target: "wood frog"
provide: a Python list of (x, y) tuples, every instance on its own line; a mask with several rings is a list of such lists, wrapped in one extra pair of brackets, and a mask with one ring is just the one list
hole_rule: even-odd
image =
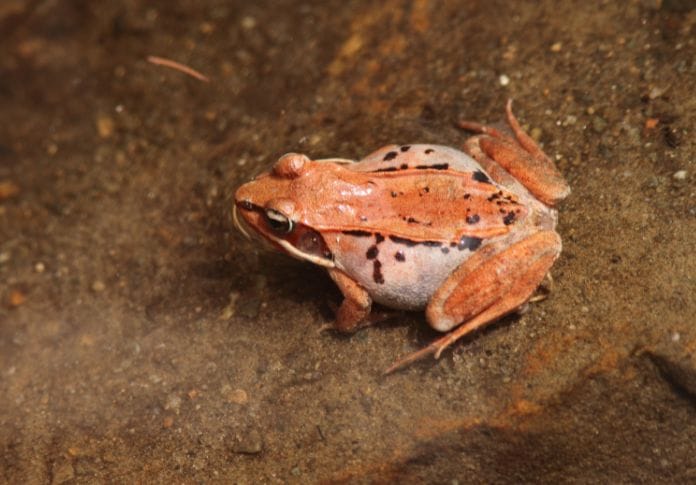
[(236, 190), (233, 214), (236, 225), (246, 234), (245, 226), (288, 255), (325, 267), (346, 298), (337, 310), (334, 329), (349, 333), (382, 319), (383, 314), (370, 312), (373, 301), (398, 310), (425, 310), (427, 321), (436, 330), (449, 333), (394, 364), (387, 373), (432, 353), (437, 359), (444, 349), (463, 336), (525, 305), (562, 251), (561, 239), (555, 230), (558, 213), (553, 207), (570, 193), (570, 188), (551, 160), (521, 127), (513, 114), (510, 99), (505, 110), (510, 132), (473, 122), (461, 121), (459, 126), (477, 134), (464, 142), (463, 150), (428, 144), (388, 145), (357, 162), (343, 159), (312, 160), (303, 154), (291, 153), (282, 156), (271, 169)]

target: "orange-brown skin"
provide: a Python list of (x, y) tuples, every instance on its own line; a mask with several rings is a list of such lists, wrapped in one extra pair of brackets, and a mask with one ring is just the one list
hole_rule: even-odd
[(507, 120), (513, 136), (477, 123), (461, 122), (463, 128), (481, 133), (465, 141), (464, 152), (435, 145), (386, 146), (357, 163), (339, 159), (312, 161), (302, 154), (287, 154), (279, 160), (271, 171), (240, 187), (235, 195), (235, 221), (239, 214), (246, 225), (287, 254), (324, 266), (346, 298), (337, 312), (334, 329), (349, 333), (383, 318), (371, 312), (372, 300), (398, 309), (424, 309), (430, 326), (449, 334), (391, 366), (389, 372), (431, 353), (438, 357), (443, 349), (464, 335), (525, 305), (560, 253), (562, 241), (555, 231), (556, 213), (552, 206), (567, 196), (570, 190), (551, 160), (519, 126), (507, 102)]
[[(520, 217), (526, 216), (526, 208), (517, 203), (517, 197), (503, 188), (502, 194), (496, 197), (502, 204), (482, 203), (502, 189), (494, 185), (473, 180), (472, 172), (460, 172), (452, 170), (418, 169), (376, 173), (352, 171), (342, 166), (307, 160), (299, 166), (299, 156), (291, 154), (278, 161), (275, 170), (284, 175), (264, 174), (257, 178), (254, 183), (241, 186), (236, 195), (238, 199), (263, 201), (263, 206), (280, 201), (294, 201), (284, 207), (294, 221), (311, 227), (318, 232), (339, 229), (343, 231), (358, 230), (377, 232), (387, 230), (391, 234), (418, 241), (430, 240), (444, 242), (458, 241), (463, 234), (485, 238), (507, 233), (509, 229), (504, 223), (499, 211), (501, 206), (520, 211)], [(476, 210), (480, 220), (475, 226), (465, 223), (470, 212), (467, 208)], [(292, 177), (293, 172), (287, 168), (287, 164), (297, 164), (302, 176)], [(258, 190), (259, 184), (263, 184), (263, 195)], [(301, 201), (296, 200), (298, 194), (304, 194)]]

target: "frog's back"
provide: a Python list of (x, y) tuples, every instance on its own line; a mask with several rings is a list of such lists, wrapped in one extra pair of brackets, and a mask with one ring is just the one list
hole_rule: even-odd
[(523, 214), (524, 208), (517, 205), (514, 197), (496, 184), (473, 158), (454, 148), (428, 144), (386, 146), (372, 153), (359, 162), (344, 167), (349, 170), (371, 175), (366, 180), (371, 189), (360, 194), (361, 204), (341, 200), (347, 206), (356, 207), (355, 214), (362, 215), (358, 207), (378, 207), (369, 212), (369, 217), (355, 219), (355, 227), (334, 233), (326, 240), (336, 256), (336, 265), (368, 291), (374, 300), (389, 307), (412, 310), (425, 308), (431, 296), (447, 276), (493, 237), (506, 235), (515, 218)]
[(526, 209), (519, 204), (516, 196), (494, 182), (475, 160), (459, 150), (443, 146), (419, 144), (415, 145), (391, 145), (381, 148), (357, 163), (333, 167), (329, 179), (327, 170), (317, 170), (301, 179), (294, 189), (296, 193), (308, 193), (318, 202), (310, 205), (308, 197), (303, 206), (304, 212), (300, 222), (320, 230), (378, 232), (386, 228), (396, 237), (419, 242), (426, 241), (457, 244), (464, 238), (488, 238), (508, 233), (512, 224), (525, 217)]

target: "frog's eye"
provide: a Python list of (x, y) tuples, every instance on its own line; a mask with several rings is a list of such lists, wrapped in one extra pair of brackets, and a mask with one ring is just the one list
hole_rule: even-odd
[(266, 221), (269, 227), (275, 232), (279, 234), (288, 234), (292, 232), (294, 228), (294, 224), (291, 220), (280, 212), (276, 210), (272, 209), (266, 209), (265, 214)]
[(277, 175), (284, 178), (292, 179), (299, 177), (306, 168), (309, 161), (308, 157), (302, 154), (294, 153), (289, 153), (282, 156), (275, 164), (272, 171)]

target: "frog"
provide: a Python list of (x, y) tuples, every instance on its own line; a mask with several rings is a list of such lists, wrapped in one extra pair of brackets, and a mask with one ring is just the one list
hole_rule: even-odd
[(325, 268), (344, 296), (331, 327), (341, 333), (351, 333), (386, 319), (390, 311), (373, 311), (373, 302), (393, 311), (424, 311), (429, 326), (444, 334), (426, 346), (396, 361), (386, 370), (387, 374), (430, 355), (439, 358), (444, 350), (462, 337), (527, 306), (562, 251), (562, 241), (556, 229), (558, 219), (557, 204), (567, 197), (571, 189), (553, 161), (521, 126), (513, 113), (511, 98), (505, 108), (506, 124), (503, 128), (460, 119), (458, 127), (472, 133), (459, 148), (425, 143), (384, 146), (359, 161), (341, 158), (311, 159), (306, 154), (290, 153), (281, 156), (270, 169), (236, 189), (232, 213), (235, 224), (246, 236), (252, 234), (290, 256)]

